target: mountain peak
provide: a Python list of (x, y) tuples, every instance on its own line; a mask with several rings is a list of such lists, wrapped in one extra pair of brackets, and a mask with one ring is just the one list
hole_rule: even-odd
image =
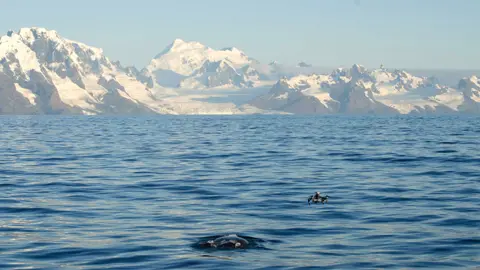
[(29, 42), (31, 42), (41, 37), (49, 39), (58, 39), (59, 37), (57, 31), (53, 30), (49, 30), (45, 28), (39, 27), (30, 27), (28, 28), (21, 28), (18, 33), (23, 39)]
[(196, 49), (200, 49), (205, 48), (205, 46), (199, 42), (193, 41), (188, 42), (178, 38), (174, 40), (171, 45), (170, 48), (171, 51), (179, 51)]
[(198, 71), (205, 67), (205, 62), (209, 67), (212, 63), (220, 61), (219, 64), (223, 65), (227, 64), (235, 69), (240, 69), (245, 65), (253, 63), (254, 59), (251, 59), (240, 50), (234, 47), (225, 48), (218, 50), (208, 47), (198, 42), (188, 42), (181, 39), (176, 39), (160, 53), (154, 57), (147, 69), (150, 73), (155, 73), (160, 70), (169, 70), (183, 76), (192, 76)]
[(359, 78), (366, 77), (364, 76), (367, 71), (365, 67), (361, 65), (355, 64), (354, 64), (350, 70), (351, 75), (353, 80), (361, 79)]
[(358, 64), (354, 64), (351, 69), (354, 70), (361, 71), (363, 72), (367, 69), (363, 66)]
[(168, 46), (172, 49), (180, 47), (185, 45), (189, 43), (189, 42), (184, 41), (183, 39), (177, 38), (170, 44), (172, 45)]
[(171, 44), (164, 49), (164, 50), (154, 57), (154, 59), (157, 59), (161, 57), (166, 54), (174, 52), (174, 53), (178, 53), (186, 51), (198, 50), (202, 49), (206, 49), (206, 46), (198, 42), (192, 41), (194, 42), (189, 42), (182, 40), (184, 39), (176, 38)]
[(56, 32), (55, 30), (49, 30), (43, 27), (22, 27), (24, 28), (20, 28), (19, 32), (24, 32), (29, 31), (42, 33), (47, 32), (53, 32), (57, 33)]
[(180, 44), (187, 43), (182, 39), (180, 38), (176, 38), (173, 42), (173, 44)]
[(243, 53), (242, 51), (235, 47), (227, 47), (220, 50), (223, 51), (228, 51), (232, 52)]

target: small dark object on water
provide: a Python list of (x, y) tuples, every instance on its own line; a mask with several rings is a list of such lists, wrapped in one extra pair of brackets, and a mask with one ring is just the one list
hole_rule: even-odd
[(193, 244), (192, 247), (196, 249), (205, 250), (215, 251), (220, 250), (234, 250), (257, 249), (267, 249), (262, 244), (269, 242), (262, 239), (239, 234), (229, 233), (230, 234), (225, 234), (203, 237)]
[(308, 199), (308, 203), (310, 206), (310, 202), (316, 203), (321, 202), (322, 204), (327, 203), (328, 203), (328, 199), (329, 197), (328, 195), (324, 196), (321, 196), (319, 192), (314, 193), (316, 194), (310, 196)]
[(244, 249), (248, 247), (249, 243), (248, 240), (245, 239), (234, 234), (230, 235), (227, 235), (211, 240), (201, 243), (200, 242), (200, 247), (205, 248), (230, 249), (235, 249), (240, 248)]

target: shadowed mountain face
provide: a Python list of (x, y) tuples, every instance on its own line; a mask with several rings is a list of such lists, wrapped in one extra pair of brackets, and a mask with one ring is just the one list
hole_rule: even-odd
[(31, 104), (28, 99), (24, 97), (21, 93), (16, 90), (15, 84), (14, 80), (10, 77), (4, 74), (0, 73), (0, 114), (37, 114), (37, 108)]
[(269, 93), (259, 96), (251, 101), (251, 105), (266, 110), (284, 111), (285, 112), (292, 113), (309, 114), (324, 113), (324, 114), (337, 112), (338, 108), (332, 103), (330, 109), (328, 105), (321, 102), (316, 98), (312, 96), (308, 96), (303, 94), (299, 91), (289, 86), (287, 80), (285, 79), (275, 84)]

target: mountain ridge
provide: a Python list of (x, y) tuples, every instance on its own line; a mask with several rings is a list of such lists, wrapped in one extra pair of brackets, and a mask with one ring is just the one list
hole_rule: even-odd
[(307, 113), (392, 114), (471, 113), (477, 113), (480, 99), (479, 87), (480, 83), (476, 77), (461, 79), (458, 89), (438, 84), (438, 80), (433, 77), (417, 77), (402, 70), (397, 70), (390, 72), (385, 69), (368, 70), (361, 65), (354, 65), (349, 69), (340, 68), (335, 70), (330, 74), (320, 75), (315, 74), (307, 75), (301, 75), (290, 78), (283, 78), (267, 93), (252, 100), (250, 104), (262, 109), (277, 110), (293, 113)]
[[(316, 74), (310, 64), (302, 62), (293, 70), (277, 62), (262, 64), (236, 47), (231, 47), (215, 50), (195, 41), (191, 42), (176, 39), (152, 59), (149, 65), (140, 70), (134, 67), (122, 66), (119, 61), (111, 61), (101, 49), (62, 37), (56, 31), (38, 27), (32, 27), (9, 32), (0, 38), (0, 114), (206, 114), (283, 113), (329, 113), (417, 114), (434, 113), (480, 113), (480, 83), (477, 76), (465, 77), (452, 86), (447, 86), (434, 77), (416, 76), (403, 70), (375, 69), (370, 70), (360, 65), (354, 65), (349, 68), (338, 68), (329, 73)], [(167, 86), (159, 77), (170, 79)]]

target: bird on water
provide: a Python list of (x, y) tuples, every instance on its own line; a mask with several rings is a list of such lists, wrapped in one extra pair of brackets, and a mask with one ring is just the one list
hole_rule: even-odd
[(317, 203), (321, 202), (322, 204), (327, 203), (328, 203), (328, 199), (329, 197), (328, 195), (324, 196), (321, 196), (320, 192), (317, 192), (313, 195), (309, 196), (308, 201), (309, 206), (310, 204), (310, 202)]

